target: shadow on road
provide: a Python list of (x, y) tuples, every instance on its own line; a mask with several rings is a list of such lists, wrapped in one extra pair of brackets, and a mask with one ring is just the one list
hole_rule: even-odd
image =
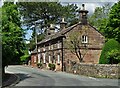
[(22, 81), (29, 78), (34, 78), (28, 74), (18, 73), (14, 74), (17, 75), (19, 77), (19, 81)]

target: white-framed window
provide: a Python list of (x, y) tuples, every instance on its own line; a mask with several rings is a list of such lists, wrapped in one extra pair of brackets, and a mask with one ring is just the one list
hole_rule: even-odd
[(45, 47), (44, 46), (43, 51), (45, 51)]
[(38, 55), (38, 63), (40, 63), (40, 59), (42, 58), (40, 58), (41, 56), (40, 52)]
[(40, 48), (39, 47), (38, 52), (40, 52)]
[(57, 58), (58, 65), (60, 62), (60, 54), (57, 55), (58, 59)]
[(46, 53), (43, 53), (43, 63), (46, 63)]
[(81, 42), (84, 43), (88, 43), (88, 36), (86, 35), (82, 35), (81, 38)]
[(34, 58), (34, 62), (35, 64), (37, 60), (35, 59), (37, 59), (35, 55)]
[(50, 42), (48, 48), (50, 51)]
[(51, 61), (51, 56), (49, 55), (48, 59), (49, 57), (49, 64)]
[(53, 50), (53, 46), (55, 45), (51, 45), (51, 49)]

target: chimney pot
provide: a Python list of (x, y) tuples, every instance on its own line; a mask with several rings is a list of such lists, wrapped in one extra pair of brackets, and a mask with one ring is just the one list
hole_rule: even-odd
[(52, 24), (50, 24), (50, 26), (48, 30), (47, 31), (47, 35), (49, 35), (54, 34), (55, 30), (54, 25)]
[(82, 24), (87, 24), (87, 15), (88, 11), (86, 9), (85, 11), (85, 6), (86, 5), (82, 4), (82, 10), (79, 11), (80, 15), (80, 20)]
[(62, 18), (62, 20), (60, 24), (60, 29), (65, 29), (67, 22), (66, 23), (64, 18)]
[(65, 18), (62, 18), (62, 22), (65, 22), (64, 19)]
[(54, 28), (52, 23), (51, 25), (50, 23), (50, 28)]
[(85, 4), (82, 4), (82, 7), (84, 11), (85, 9)]

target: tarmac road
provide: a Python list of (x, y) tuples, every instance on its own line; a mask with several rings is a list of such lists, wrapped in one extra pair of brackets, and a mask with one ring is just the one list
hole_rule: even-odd
[(16, 74), (19, 78), (20, 79), (19, 83), (14, 86), (118, 86), (118, 79), (108, 79), (88, 77), (79, 75), (69, 74), (71, 73), (60, 72), (56, 72), (47, 70), (43, 70), (36, 68), (32, 68), (28, 66), (18, 65), (11, 65), (10, 67), (9, 65), (7, 69), (6, 67), (6, 72), (8, 73), (12, 73)]

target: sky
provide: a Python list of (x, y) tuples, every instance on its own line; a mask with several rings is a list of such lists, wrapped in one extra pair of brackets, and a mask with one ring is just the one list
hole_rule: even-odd
[[(88, 15), (93, 13), (96, 7), (100, 7), (107, 3), (110, 3), (112, 5), (120, 0), (59, 0), (59, 3), (60, 1), (62, 5), (67, 5), (69, 2), (69, 4), (73, 4), (74, 3), (75, 5), (76, 3), (79, 8), (82, 7), (83, 2), (85, 5), (85, 9), (89, 11)], [(26, 39), (30, 40), (29, 39), (31, 38), (32, 31), (30, 30), (28, 30), (26, 35)], [(42, 1), (46, 1), (44, 0), (29, 0), (29, 1), (33, 2), (38, 1), (36, 2), (40, 1), (38, 2)], [(2, 2), (4, 1), (0, 0), (0, 7), (4, 4)], [(49, 0), (49, 1), (53, 1), (53, 2), (58, 0)], [(15, 0), (15, 1), (16, 1), (17, 0)], [(21, 0), (19, 0), (19, 1), (20, 1)], [(27, 0), (26, 0), (26, 1), (27, 1)], [(48, 1), (48, 0), (47, 0), (47, 1)]]

